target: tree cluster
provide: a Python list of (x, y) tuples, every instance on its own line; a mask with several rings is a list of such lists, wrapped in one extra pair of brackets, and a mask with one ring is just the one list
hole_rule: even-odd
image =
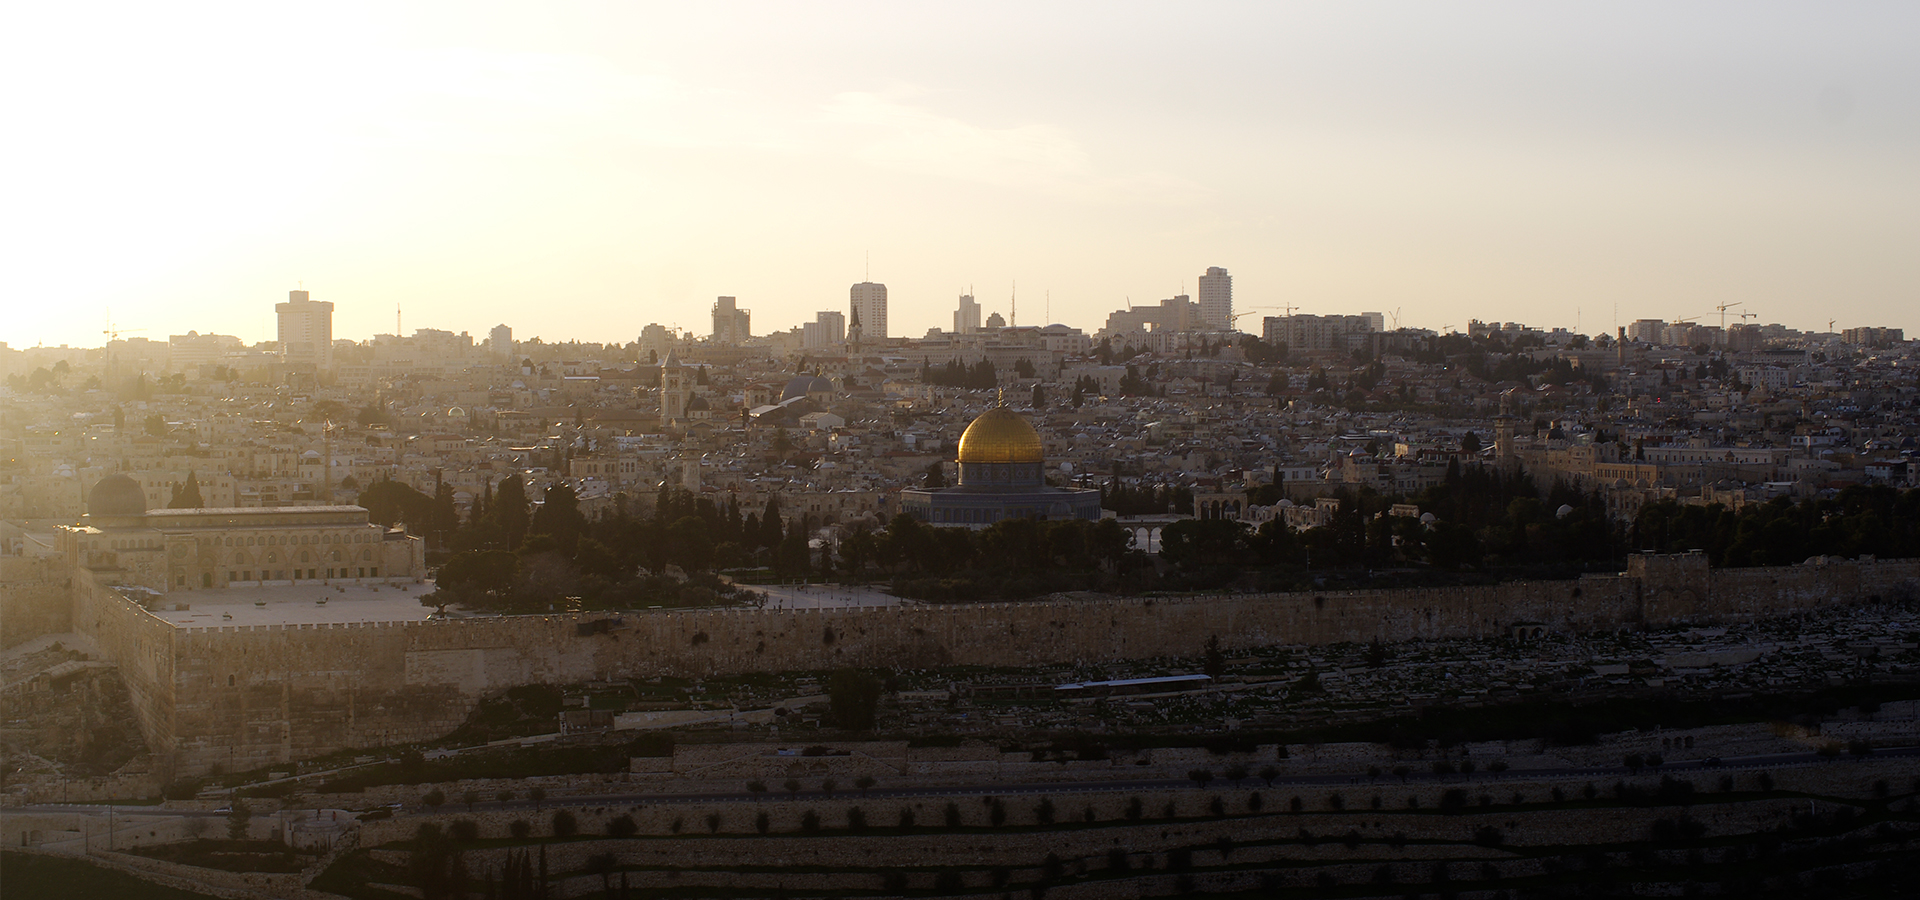
[[(951, 360), (941, 367), (935, 367), (924, 361), (920, 374), (922, 383), (933, 385), (958, 388), (990, 390), (997, 386), (997, 375), (992, 362), (984, 359), (970, 367), (956, 360)], [(1031, 371), (1030, 363), (1027, 368)]]
[(1184, 486), (1167, 484), (1129, 486), (1116, 480), (1100, 485), (1101, 507), (1122, 516), (1131, 516), (1191, 513), (1193, 505), (1192, 489)]
[[(1482, 467), (1450, 465), (1445, 481), (1415, 497), (1381, 494), (1368, 488), (1335, 492), (1338, 507), (1326, 525), (1296, 531), (1277, 518), (1254, 528), (1233, 520), (1183, 520), (1162, 529), (1161, 558), (1184, 568), (1259, 566), (1374, 570), (1396, 566), (1423, 565), (1447, 571), (1523, 565), (1583, 568), (1612, 559), (1624, 550), (1624, 538), (1607, 519), (1601, 498), (1556, 482), (1543, 496), (1529, 475)], [(1411, 502), (1437, 519), (1430, 524), (1412, 516), (1391, 516), (1392, 506)], [(1271, 506), (1284, 497), (1276, 485), (1251, 492), (1250, 504)]]
[(1763, 504), (1749, 504), (1736, 511), (1722, 505), (1683, 505), (1668, 499), (1643, 506), (1633, 522), (1629, 540), (1633, 549), (1656, 552), (1706, 551), (1713, 566), (1739, 567), (1795, 564), (1817, 555), (1852, 557), (1868, 554), (1884, 558), (1920, 557), (1920, 488), (1902, 491), (1886, 486), (1853, 485), (1828, 498), (1811, 498), (1797, 503), (1783, 496)]

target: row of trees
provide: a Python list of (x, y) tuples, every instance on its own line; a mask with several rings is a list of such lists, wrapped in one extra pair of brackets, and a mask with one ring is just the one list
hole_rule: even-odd
[[(720, 504), (679, 489), (663, 489), (650, 516), (633, 515), (623, 502), (606, 514), (590, 519), (581, 512), (576, 494), (563, 483), (549, 487), (539, 507), (529, 513), (524, 484), (512, 475), (477, 499), (468, 521), (452, 531), (433, 603), (519, 611), (539, 611), (567, 597), (582, 608), (712, 603), (730, 593), (706, 572), (763, 563), (793, 578), (812, 574), (818, 569), (807, 536), (814, 524), (808, 516), (783, 519), (777, 495), (761, 513), (742, 513), (737, 503)], [(831, 557), (825, 554), (819, 565), (831, 566)]]
[[(1338, 508), (1327, 525), (1295, 531), (1276, 518), (1255, 528), (1234, 520), (1182, 520), (1163, 528), (1160, 553), (1165, 560), (1189, 568), (1220, 566), (1273, 566), (1321, 569), (1375, 569), (1419, 563), (1448, 571), (1525, 563), (1583, 566), (1616, 558), (1626, 546), (1617, 526), (1608, 521), (1602, 498), (1556, 482), (1545, 494), (1545, 501), (1530, 475), (1485, 467), (1461, 467), (1457, 461), (1450, 465), (1444, 482), (1413, 497), (1381, 494), (1369, 488), (1337, 490)], [(1269, 485), (1250, 494), (1250, 503), (1269, 506), (1283, 499), (1281, 488)], [(1389, 514), (1392, 506), (1408, 502), (1435, 516), (1435, 522)]]
[(995, 368), (990, 361), (982, 360), (970, 366), (952, 359), (943, 366), (935, 367), (929, 362), (924, 362), (920, 373), (921, 381), (926, 384), (959, 388), (991, 390), (998, 384)]
[[(812, 546), (810, 516), (783, 517), (777, 496), (758, 514), (673, 489), (664, 490), (650, 516), (631, 515), (622, 504), (597, 519), (584, 517), (570, 488), (556, 483), (536, 510), (529, 509), (523, 484), (510, 476), (480, 498), (465, 523), (451, 515), (451, 496), (430, 497), (391, 481), (374, 484), (361, 496), (380, 522), (405, 521), (430, 533), (447, 552), (433, 602), (522, 611), (543, 611), (566, 597), (583, 608), (713, 603), (726, 592), (707, 572), (764, 564), (783, 577), (853, 581), (943, 579), (952, 584), (918, 584), (915, 596), (1013, 596), (1107, 582), (1127, 568), (1132, 536), (1116, 522), (1008, 520), (978, 531), (934, 527), (900, 514), (880, 530), (854, 526), (837, 545)], [(1748, 505), (1740, 511), (1664, 501), (1645, 506), (1629, 529), (1609, 520), (1602, 495), (1557, 482), (1543, 492), (1526, 472), (1451, 463), (1442, 483), (1411, 498), (1363, 489), (1336, 492), (1339, 507), (1326, 525), (1296, 532), (1277, 519), (1255, 528), (1234, 520), (1181, 520), (1163, 528), (1160, 555), (1179, 569), (1258, 567), (1373, 570), (1418, 564), (1449, 571), (1547, 566), (1578, 570), (1614, 564), (1627, 552), (1703, 549), (1720, 566), (1788, 564), (1813, 555), (1920, 557), (1920, 492), (1855, 486), (1830, 499)], [(1191, 508), (1191, 494), (1172, 486), (1132, 487), (1116, 483), (1101, 487), (1104, 507), (1130, 516)], [(1392, 505), (1411, 502), (1436, 520), (1390, 515)], [(1278, 488), (1265, 488), (1249, 497), (1256, 505), (1279, 502)]]
[(1783, 496), (1763, 504), (1749, 504), (1736, 511), (1724, 505), (1683, 505), (1668, 499), (1643, 506), (1633, 524), (1629, 541), (1634, 549), (1658, 552), (1705, 550), (1713, 565), (1731, 567), (1794, 564), (1816, 555), (1855, 557), (1865, 554), (1886, 558), (1920, 558), (1920, 488), (1901, 491), (1882, 485), (1853, 485), (1828, 498), (1815, 498), (1796, 502)]

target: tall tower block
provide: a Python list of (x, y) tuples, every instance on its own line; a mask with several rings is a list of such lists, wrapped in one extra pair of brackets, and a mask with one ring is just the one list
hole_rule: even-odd
[(331, 331), (331, 317), (334, 306), (331, 302), (310, 300), (309, 292), (305, 290), (289, 291), (289, 300), (275, 305), (278, 323), (278, 339), (283, 360), (290, 365), (310, 366), (323, 371), (331, 369), (332, 336)]
[(1205, 274), (1198, 279), (1197, 293), (1200, 318), (1207, 328), (1213, 330), (1233, 330), (1233, 319), (1232, 280), (1226, 268), (1214, 266), (1207, 269)]
[(853, 321), (855, 312), (861, 326), (863, 338), (867, 340), (884, 340), (888, 335), (888, 321), (887, 316), (888, 298), (886, 285), (878, 283), (863, 282), (851, 286), (850, 294), (849, 322)]

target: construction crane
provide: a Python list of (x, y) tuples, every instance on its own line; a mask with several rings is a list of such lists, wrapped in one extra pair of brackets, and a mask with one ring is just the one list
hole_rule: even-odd
[(107, 326), (101, 333), (109, 337), (109, 343), (119, 340), (120, 335), (146, 330), (142, 328), (121, 328), (117, 329), (113, 326), (110, 314), (107, 321)]
[(1290, 315), (1298, 307), (1290, 305), (1270, 307), (1254, 307), (1238, 312), (1229, 314), (1228, 319), (1229, 325), (1236, 323), (1238, 319), (1253, 314), (1258, 311), (1284, 310), (1283, 315)]
[(1731, 308), (1742, 305), (1742, 302), (1737, 302), (1720, 304), (1715, 307), (1719, 312), (1721, 319), (1720, 327), (1723, 332), (1725, 331), (1727, 311)]
[(121, 335), (146, 330), (141, 328), (125, 329), (117, 329), (113, 326), (110, 313), (107, 319), (107, 327), (101, 332), (109, 338), (105, 349), (107, 370), (110, 377), (118, 372), (117, 365), (113, 355), (111, 344), (119, 340)]
[(1284, 315), (1294, 315), (1294, 309), (1301, 309), (1290, 304), (1285, 307), (1252, 307), (1252, 309), (1243, 309), (1237, 313), (1227, 313), (1227, 327), (1235, 326), (1236, 322), (1255, 313), (1263, 313), (1277, 309), (1284, 309)]

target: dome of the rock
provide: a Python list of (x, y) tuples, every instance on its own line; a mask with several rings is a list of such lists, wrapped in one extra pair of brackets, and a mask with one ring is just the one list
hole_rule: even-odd
[(1038, 432), (1022, 417), (1003, 407), (994, 407), (975, 419), (964, 432), (958, 446), (958, 462), (962, 464), (981, 463), (1041, 463), (1044, 459), (1044, 448)]

